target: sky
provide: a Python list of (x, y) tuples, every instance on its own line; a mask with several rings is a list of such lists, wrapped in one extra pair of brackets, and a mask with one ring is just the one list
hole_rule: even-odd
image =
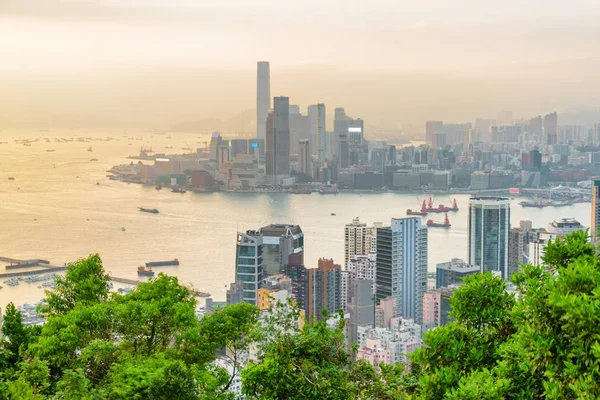
[(305, 0), (301, 2), (273, 0), (0, 0), (0, 123), (9, 126), (50, 123), (79, 124), (103, 122), (108, 124), (167, 125), (191, 119), (227, 118), (245, 109), (254, 108), (256, 60), (271, 61), (272, 95), (287, 95), (302, 108), (322, 100), (331, 109), (343, 105), (350, 115), (362, 117), (374, 127), (392, 129), (401, 124), (420, 124), (426, 119), (471, 120), (478, 116), (492, 116), (502, 109), (512, 109), (516, 115), (523, 116), (580, 106), (600, 107), (600, 79), (595, 71), (600, 64), (600, 2), (595, 0), (505, 0), (501, 2), (486, 0), (368, 0)]

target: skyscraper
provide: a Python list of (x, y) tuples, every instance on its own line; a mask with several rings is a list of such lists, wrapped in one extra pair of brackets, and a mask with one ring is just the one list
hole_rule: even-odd
[(309, 140), (304, 139), (299, 141), (298, 150), (298, 168), (301, 173), (311, 176), (312, 174), (312, 169), (310, 149), (310, 145)]
[(230, 150), (231, 159), (233, 159), (239, 154), (249, 154), (249, 143), (247, 139), (233, 139), (230, 141), (231, 145), (231, 152)]
[(274, 97), (274, 109), (267, 117), (266, 129), (267, 127), (265, 156), (266, 172), (271, 184), (278, 184), (278, 177), (289, 175), (290, 161), (290, 142), (289, 119), (289, 97)]
[(245, 233), (238, 233), (236, 247), (236, 282), (241, 282), (243, 291), (243, 301), (257, 306), (258, 296), (258, 290), (263, 277), (263, 266), (262, 259), (263, 239), (261, 233), (256, 231), (248, 231)]
[[(315, 106), (310, 106), (312, 107), (316, 107), (316, 144), (317, 156), (320, 167), (325, 163), (326, 157), (327, 140), (326, 129), (326, 113), (325, 104), (320, 103)], [(313, 115), (315, 113), (313, 108)], [(309, 114), (309, 120), (311, 117)], [(310, 107), (309, 111), (310, 114)], [(312, 125), (312, 119), (311, 122)]]
[(266, 121), (271, 104), (270, 101), (270, 67), (269, 62), (263, 61), (259, 61), (257, 64), (257, 138), (265, 140), (266, 136)]
[(404, 318), (412, 318), (419, 324), (422, 319), (422, 309), (423, 295), (427, 290), (428, 231), (426, 226), (422, 225), (420, 218), (412, 218), (391, 219), (391, 226), (378, 228), (377, 233), (376, 280), (376, 297), (377, 301), (390, 296), (395, 296), (397, 313)]
[(546, 145), (553, 145), (558, 143), (558, 124), (557, 113), (553, 112), (544, 116), (544, 134), (546, 138)]
[(598, 243), (598, 238), (600, 226), (600, 180), (592, 180), (592, 211), (590, 229), (593, 243)]
[(508, 260), (510, 221), (510, 200), (505, 198), (485, 197), (477, 197), (469, 199), (468, 240), (468, 264), (479, 266), (482, 272), (492, 271), (499, 274), (504, 278), (508, 277)]
[(290, 169), (290, 139), (289, 116), (289, 97), (274, 97), (274, 125), (276, 141), (275, 147), (276, 161), (275, 163), (277, 175), (289, 175)]

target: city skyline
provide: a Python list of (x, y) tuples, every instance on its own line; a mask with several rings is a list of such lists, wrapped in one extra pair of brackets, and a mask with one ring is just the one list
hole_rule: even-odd
[[(319, 4), (319, 12), (298, 12), (298, 5), (263, 0), (250, 6), (231, 0), (219, 2), (118, 1), (61, 2), (54, 4), (37, 0), (5, 0), (0, 15), (0, 45), (7, 55), (0, 65), (0, 124), (7, 128), (106, 128), (171, 129), (187, 122), (214, 119), (210, 130), (248, 132), (239, 122), (234, 129), (219, 126), (219, 122), (255, 108), (256, 89), (254, 68), (258, 59), (271, 62), (271, 86), (303, 108), (321, 102), (331, 108), (344, 107), (350, 115), (359, 115), (367, 121), (368, 130), (397, 132), (427, 120), (461, 122), (493, 117), (502, 110), (512, 110), (515, 117), (526, 118), (553, 110), (563, 114), (587, 104), (597, 115), (600, 110), (600, 78), (595, 72), (600, 59), (591, 51), (600, 46), (599, 7), (581, 0), (576, 7), (558, 1), (523, 5), (514, 0), (500, 4), (492, 15), (477, 1), (463, 1), (450, 7), (438, 0), (409, 5), (380, 0), (377, 7), (367, 7), (358, 1), (340, 8), (332, 4)], [(271, 30), (284, 26), (292, 41), (272, 37)], [(268, 16), (272, 24), (260, 24), (256, 15)], [(527, 11), (545, 18), (524, 19)], [(341, 57), (337, 54), (361, 54), (361, 57)], [(328, 126), (334, 118), (329, 112)]]

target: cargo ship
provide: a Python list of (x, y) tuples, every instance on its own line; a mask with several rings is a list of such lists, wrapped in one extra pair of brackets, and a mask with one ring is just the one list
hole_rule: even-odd
[(457, 205), (457, 203), (456, 199), (453, 199), (452, 207), (450, 207), (449, 206), (448, 211), (458, 211), (459, 209)]
[(427, 210), (426, 201), (424, 200), (420, 211), (417, 210), (407, 209), (406, 214), (408, 215), (412, 215), (425, 216), (428, 214)]
[(145, 264), (147, 268), (148, 267), (169, 266), (175, 265), (179, 265), (179, 261), (178, 259), (175, 259), (167, 261), (162, 261), (148, 262)]
[(546, 206), (547, 205), (540, 202), (530, 202), (524, 201), (519, 203), (522, 207), (537, 208), (542, 208)]
[(437, 213), (441, 213), (450, 211), (449, 207), (444, 206), (446, 205), (440, 204), (436, 207), (434, 207), (433, 202), (433, 198), (429, 196), (427, 207), (427, 212)]
[(429, 227), (436, 227), (447, 228), (451, 227), (451, 225), (447, 213), (445, 216), (444, 222), (436, 222), (432, 220), (428, 220), (426, 224)]
[(140, 266), (137, 270), (138, 275), (145, 276), (154, 276), (154, 271), (149, 267)]
[(140, 207), (139, 206), (139, 210), (142, 212), (150, 213), (154, 214), (158, 214), (160, 212), (156, 209), (151, 209)]

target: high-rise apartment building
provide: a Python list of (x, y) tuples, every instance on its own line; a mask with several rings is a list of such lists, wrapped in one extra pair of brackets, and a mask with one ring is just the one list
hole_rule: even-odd
[(355, 343), (357, 338), (357, 331), (359, 326), (373, 328), (375, 324), (375, 300), (373, 292), (371, 288), (372, 281), (368, 279), (355, 278), (353, 282), (353, 296), (351, 301), (350, 312), (350, 329), (351, 339), (348, 343)]
[(509, 244), (508, 279), (518, 270), (520, 264), (527, 264), (529, 261), (529, 243), (537, 240), (539, 235), (539, 231), (533, 229), (531, 221), (521, 220), (519, 227), (511, 228), (509, 234)]
[[(290, 257), (297, 254), (301, 257), (304, 253), (304, 236), (300, 226), (296, 225), (278, 224), (271, 224), (260, 229), (260, 233), (262, 237), (262, 241), (264, 273), (265, 276), (279, 274), (284, 266), (290, 264)], [(298, 263), (302, 264), (304, 260), (300, 260)]]
[(312, 176), (312, 159), (310, 151), (310, 144), (309, 140), (305, 139), (299, 141), (298, 148), (298, 168), (299, 172), (307, 175)]
[(347, 271), (353, 275), (357, 279), (366, 279), (372, 281), (372, 290), (375, 295), (376, 281), (376, 253), (372, 253), (367, 255), (354, 255), (350, 257), (347, 268)]
[(469, 200), (468, 239), (468, 264), (479, 266), (482, 272), (492, 271), (504, 277), (508, 277), (508, 257), (510, 222), (510, 200), (505, 198), (487, 197), (476, 197)]
[(330, 259), (319, 259), (317, 268), (308, 269), (308, 297), (307, 312), (309, 316), (315, 316), (317, 320), (323, 320), (322, 313), (323, 309), (327, 309), (328, 313), (335, 314), (342, 307), (341, 290), (341, 266), (335, 263)]
[(266, 140), (266, 122), (269, 110), (271, 108), (270, 91), (270, 67), (269, 62), (263, 61), (257, 62), (257, 138), (259, 139)]
[(344, 262), (345, 269), (348, 269), (348, 263), (350, 258), (355, 255), (363, 255), (368, 254), (367, 250), (367, 242), (366, 244), (368, 229), (366, 223), (361, 223), (357, 216), (350, 224), (346, 224), (345, 229), (345, 264)]
[(592, 238), (593, 243), (598, 243), (599, 232), (600, 226), (600, 180), (592, 180), (592, 199), (590, 231)]
[(236, 247), (236, 282), (241, 282), (243, 291), (243, 301), (254, 305), (258, 305), (258, 290), (263, 278), (263, 238), (259, 231), (248, 231), (245, 233), (238, 233)]
[(427, 227), (423, 225), (420, 218), (393, 218), (389, 227), (377, 228), (376, 284), (376, 297), (378, 301), (389, 296), (396, 296), (396, 312), (404, 318), (413, 318), (417, 323), (421, 323), (423, 294), (427, 291), (428, 232)]

